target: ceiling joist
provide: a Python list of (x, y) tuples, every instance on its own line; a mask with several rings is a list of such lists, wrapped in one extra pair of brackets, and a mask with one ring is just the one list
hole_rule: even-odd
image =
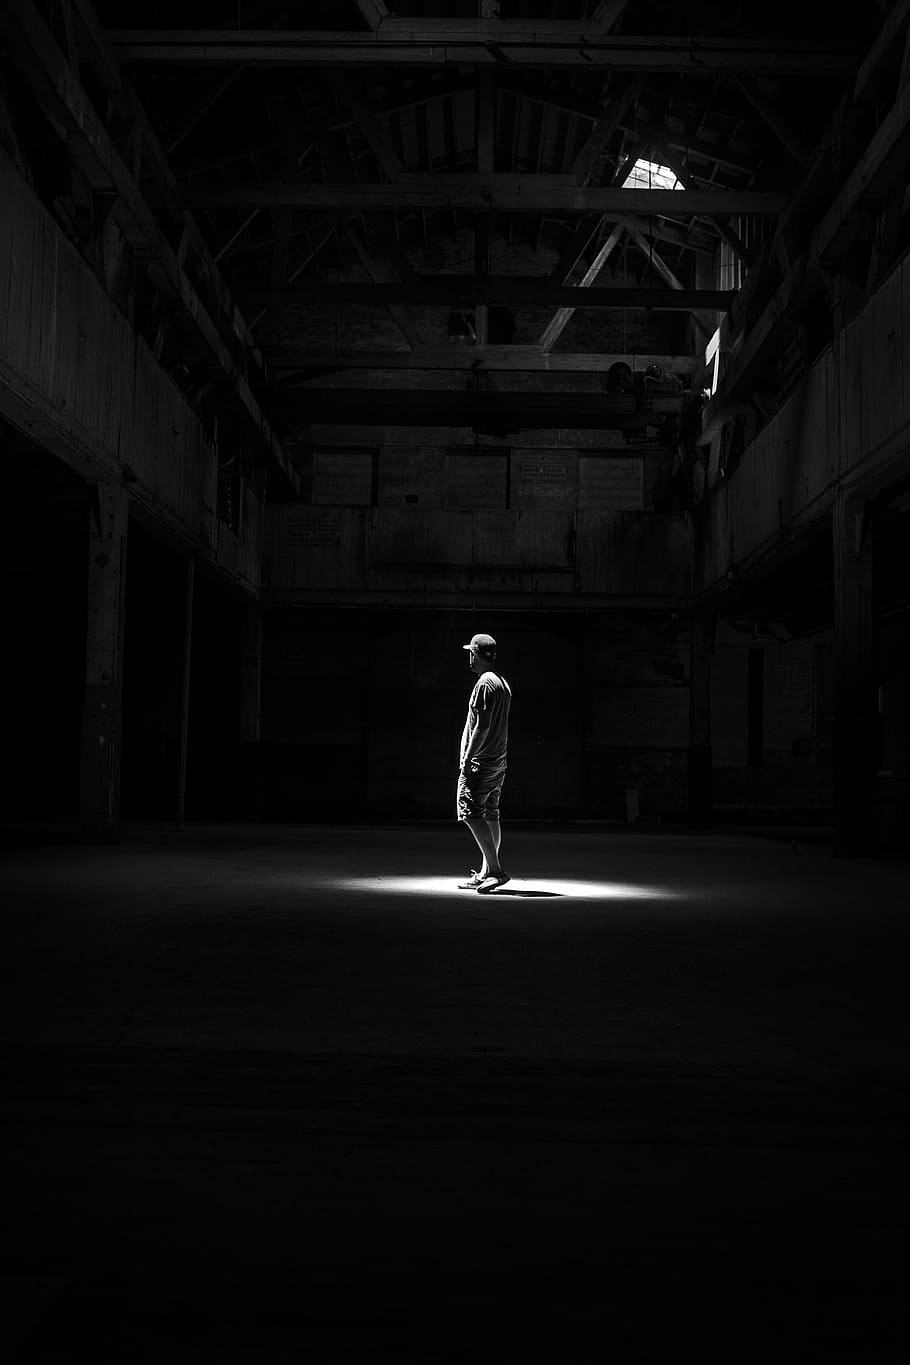
[(830, 78), (854, 73), (857, 54), (845, 43), (818, 41), (774, 41), (717, 37), (616, 36), (591, 23), (554, 21), (529, 24), (491, 20), (419, 20), (387, 18), (372, 31), (241, 30), (112, 30), (109, 35), (126, 64), (201, 67), (238, 64), (261, 67), (472, 65), (498, 67), (601, 68), (605, 70), (680, 73), (701, 76), (724, 73)]
[(736, 296), (736, 291), (726, 290), (612, 286), (597, 287), (559, 286), (542, 277), (497, 277), (418, 275), (409, 283), (367, 281), (338, 283), (321, 279), (301, 281), (268, 300), (271, 306), (325, 302), (334, 304), (353, 303), (385, 307), (390, 305), (471, 307), (480, 302), (490, 306), (513, 307), (632, 308), (678, 311), (697, 309), (727, 310)]
[(371, 350), (333, 350), (274, 348), (264, 352), (273, 373), (313, 370), (327, 372), (354, 369), (397, 369), (477, 371), (606, 373), (614, 363), (634, 361), (634, 368), (643, 369), (654, 365), (675, 374), (690, 374), (702, 365), (701, 357), (674, 354), (586, 353), (547, 351), (538, 346), (522, 345), (449, 345), (445, 347), (429, 347), (407, 351)]
[(411, 208), (482, 211), (585, 214), (590, 213), (660, 215), (670, 218), (744, 216), (777, 217), (787, 204), (783, 194), (727, 189), (676, 190), (578, 186), (570, 175), (499, 174), (491, 176), (408, 173), (401, 176), (396, 184), (298, 182), (292, 185), (273, 180), (187, 185), (186, 196), (191, 203), (202, 206), (231, 205), (277, 207), (285, 205), (308, 211), (369, 212), (377, 210), (401, 211)]

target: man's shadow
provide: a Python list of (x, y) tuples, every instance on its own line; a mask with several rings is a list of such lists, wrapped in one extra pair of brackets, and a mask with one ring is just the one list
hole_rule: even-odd
[(536, 898), (560, 898), (563, 893), (551, 892), (542, 890), (510, 888), (503, 887), (491, 893), (486, 893), (498, 898), (505, 897)]

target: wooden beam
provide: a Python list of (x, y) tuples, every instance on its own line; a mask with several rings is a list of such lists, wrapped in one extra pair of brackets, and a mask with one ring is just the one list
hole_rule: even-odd
[[(650, 139), (650, 144), (655, 150), (658, 160), (674, 172), (685, 189), (695, 188), (691, 177), (681, 157), (679, 157), (659, 140)], [(722, 217), (715, 217), (714, 222), (718, 231), (734, 252), (747, 266), (751, 266), (753, 262), (752, 254), (745, 245), (737, 232)]]
[(93, 482), (89, 490), (91, 513), (87, 518), (86, 646), (81, 738), (79, 798), (79, 822), (82, 835), (99, 842), (116, 842), (119, 828), (122, 749), (122, 707), (127, 536), (130, 498), (122, 485)]
[[(593, 284), (622, 235), (623, 227), (616, 225), (612, 230), (605, 241), (595, 254), (578, 285), (582, 288), (588, 288)], [(550, 350), (557, 340), (573, 315), (574, 309), (565, 307), (559, 309), (543, 331), (539, 343), (544, 350)], [(614, 181), (616, 185), (623, 184), (631, 172), (634, 162), (630, 156)], [(562, 260), (556, 267), (557, 272), (562, 268)], [(564, 284), (568, 277), (564, 277), (558, 281)]]
[[(374, 283), (361, 287), (371, 291), (378, 288), (387, 287), (393, 291), (397, 288), (405, 290), (406, 285), (397, 285), (392, 281), (393, 272), (388, 264), (379, 257), (374, 258), (349, 223), (343, 220), (340, 225), (343, 232), (354, 249), (360, 261)], [(406, 300), (395, 299), (394, 292), (384, 301), (406, 341), (411, 347), (420, 347), (423, 343), (418, 329)], [(295, 292), (299, 290), (299, 286), (295, 286)], [(281, 301), (287, 296), (282, 294)]]
[(880, 75), (881, 68), (891, 61), (895, 44), (900, 39), (901, 31), (910, 20), (910, 0), (898, 0), (892, 6), (868, 52), (859, 66), (856, 73), (853, 95), (856, 101), (861, 100)]
[(273, 305), (308, 302), (369, 304), (373, 306), (406, 305), (472, 307), (479, 301), (491, 306), (543, 306), (608, 309), (621, 307), (676, 311), (699, 309), (726, 310), (737, 296), (735, 291), (648, 287), (598, 287), (556, 286), (545, 278), (495, 276), (484, 279), (473, 276), (434, 276), (419, 274), (409, 283), (385, 282), (337, 283), (321, 279), (310, 279), (282, 291), (277, 299), (268, 301)]
[(485, 210), (520, 213), (589, 213), (661, 215), (672, 217), (733, 215), (778, 216), (787, 200), (777, 193), (731, 190), (675, 190), (576, 186), (571, 177), (502, 174), (485, 176), (458, 174), (403, 174), (395, 185), (360, 183), (300, 183), (290, 186), (272, 180), (202, 184), (187, 187), (186, 196), (191, 203), (209, 206), (224, 204), (273, 207), (288, 204), (310, 211), (369, 212), (381, 209), (402, 211), (407, 208)]
[(180, 129), (171, 139), (167, 147), (168, 155), (172, 155), (188, 135), (193, 131), (244, 72), (244, 66), (238, 66), (231, 70), (220, 80), (215, 88), (200, 95), (183, 118)]
[(810, 241), (809, 252), (810, 260), (817, 262), (843, 249), (855, 234), (855, 211), (859, 205), (884, 201), (894, 180), (905, 175), (910, 158), (910, 87), (905, 85), (899, 91), (894, 105), (871, 138), (865, 151), (848, 177), (836, 199), (817, 226)]
[[(124, 124), (131, 127), (135, 150), (141, 150), (145, 168), (154, 182), (171, 217), (182, 229), (186, 243), (191, 246), (198, 266), (204, 274), (207, 287), (216, 299), (221, 317), (235, 340), (247, 353), (256, 351), (250, 330), (237, 308), (195, 221), (188, 212), (166, 154), (133, 88), (120, 69), (120, 61), (88, 0), (74, 0), (79, 29), (80, 45), (98, 79)], [(137, 172), (134, 168), (132, 179), (137, 184)]]
[(587, 183), (608, 142), (623, 122), (640, 91), (640, 83), (634, 82), (623, 91), (618, 100), (607, 109), (595, 123), (586, 140), (575, 156), (570, 167), (570, 172), (580, 186)]
[(744, 98), (772, 132), (798, 166), (803, 167), (809, 162), (810, 152), (804, 140), (768, 100), (762, 98), (757, 90), (738, 77), (734, 77), (734, 83)]
[[(275, 233), (269, 277), (269, 287), (271, 292), (277, 292), (286, 281), (290, 246), (292, 223), (292, 210), (284, 206), (278, 211), (275, 223)], [(297, 161), (301, 139), (301, 117), (299, 111), (295, 111), (288, 120), (286, 131), (285, 160), (284, 169), (286, 178), (291, 181), (296, 177)]]
[(477, 171), (480, 176), (490, 177), (494, 175), (495, 127), (496, 117), (496, 90), (492, 71), (478, 71), (476, 93), (476, 151)]
[[(100, 192), (113, 196), (115, 202), (111, 212), (128, 242), (147, 259), (150, 278), (173, 299), (177, 300), (186, 319), (229, 380), (238, 401), (284, 477), (295, 489), (300, 482), (252, 391), (244, 373), (160, 229), (152, 213), (81, 85), (75, 81), (63, 55), (30, 0), (8, 0), (0, 9), (0, 27), (22, 78), (63, 138), (77, 163)], [(226, 292), (216, 268), (212, 270)]]
[[(623, 221), (630, 238), (649, 263), (654, 271), (670, 285), (671, 290), (677, 291), (680, 297), (685, 294), (690, 296), (699, 292), (686, 290), (671, 269), (636, 225), (628, 220)], [(716, 320), (705, 316), (698, 310), (712, 307), (710, 303), (699, 303), (696, 297), (691, 310), (698, 326), (709, 336), (716, 330)]]
[(559, 260), (550, 273), (549, 278), (555, 283), (568, 284), (574, 272), (583, 261), (585, 253), (595, 240), (605, 222), (605, 215), (586, 215), (578, 223), (562, 251)]
[(389, 10), (383, 0), (354, 0), (370, 30), (377, 31), (382, 23), (389, 18)]
[(632, 70), (703, 75), (743, 72), (822, 79), (854, 72), (856, 57), (848, 43), (702, 37), (697, 39), (653, 36), (616, 36), (589, 22), (541, 21), (530, 23), (450, 19), (388, 19), (370, 32), (284, 30), (111, 30), (110, 37), (126, 63), (209, 67), (218, 64), (290, 67), (373, 65), (461, 65)]
[(691, 136), (685, 131), (636, 120), (634, 124), (623, 124), (623, 129), (631, 135), (638, 135), (645, 141), (657, 143), (687, 155), (695, 155), (699, 158), (744, 176), (751, 176), (755, 169), (741, 160), (732, 159), (731, 149), (724, 143), (714, 144), (701, 137)]
[[(475, 277), (485, 281), (489, 280), (492, 267), (493, 233), (493, 215), (489, 213), (476, 213), (474, 217), (474, 267)], [(483, 302), (476, 302), (474, 307), (475, 317), (475, 333), (477, 344), (486, 345), (488, 341), (488, 305)]]
[(868, 530), (872, 509), (859, 498), (851, 499), (843, 485), (836, 488), (832, 513), (832, 542), (834, 593), (834, 650), (836, 687), (835, 692), (833, 757), (834, 761), (835, 853), (841, 857), (873, 854), (875, 841), (875, 762), (877, 750), (879, 653), (878, 624), (875, 606), (875, 558)]
[(628, 6), (628, 0), (599, 0), (590, 17), (591, 22), (600, 25), (604, 32), (608, 32), (613, 28)]
[(634, 411), (634, 396), (560, 390), (549, 393), (457, 388), (431, 389), (376, 387), (346, 388), (309, 386), (304, 388), (283, 387), (276, 397), (276, 409), (283, 421), (336, 424), (423, 426), (480, 426), (511, 430), (551, 428), (642, 430), (650, 418)]
[[(476, 73), (476, 162), (478, 175), (493, 176), (495, 171), (496, 100), (497, 95), (492, 71), (481, 70)], [(474, 214), (474, 275), (482, 279), (489, 278), (492, 268), (493, 216), (489, 211)], [(475, 304), (475, 334), (478, 344), (485, 345), (488, 340), (488, 305), (478, 300)]]
[[(605, 241), (596, 253), (577, 287), (583, 290), (589, 290), (605, 265), (610, 255), (621, 239), (624, 229), (619, 223), (612, 228)], [(539, 344), (543, 350), (549, 351), (558, 339), (575, 311), (574, 307), (560, 307), (547, 325), (541, 336)]]
[[(714, 440), (779, 351), (781, 335), (789, 317), (797, 314), (823, 289), (826, 262), (835, 261), (851, 242), (857, 230), (857, 209), (871, 198), (873, 207), (886, 201), (891, 184), (903, 174), (909, 157), (907, 87), (899, 87), (895, 105), (883, 120), (847, 181), (838, 187), (833, 203), (819, 221), (818, 204), (831, 195), (835, 147), (864, 122), (864, 108), (880, 75), (888, 70), (890, 51), (879, 34), (861, 67), (862, 85), (857, 79), (855, 102), (842, 98), (790, 204), (781, 216), (763, 268), (751, 273), (745, 286), (753, 301), (749, 311), (757, 319), (742, 337), (744, 318), (734, 313), (722, 335), (725, 347), (736, 345), (721, 386), (704, 411), (702, 419), (702, 442)], [(901, 0), (892, 12), (903, 23), (910, 12), (910, 0)], [(817, 223), (806, 248), (797, 256), (797, 242), (804, 241), (809, 222)], [(887, 25), (892, 46), (896, 32)], [(780, 280), (780, 263), (786, 272)]]
[(350, 82), (343, 73), (336, 73), (335, 82), (340, 108), (350, 111), (355, 125), (369, 147), (381, 171), (390, 182), (396, 182), (402, 174), (403, 167), (396, 153), (380, 128), (375, 117), (360, 99)]
[[(605, 373), (616, 361), (629, 361), (628, 353), (594, 353), (546, 352), (537, 346), (470, 346), (452, 345), (445, 347), (429, 347), (407, 351), (267, 349), (265, 353), (270, 369), (277, 374), (288, 371), (312, 370), (326, 372), (356, 369), (397, 370), (477, 370), (516, 372), (556, 372)], [(703, 365), (700, 356), (660, 354), (638, 354), (635, 360), (641, 369), (656, 365), (672, 373), (690, 375)]]

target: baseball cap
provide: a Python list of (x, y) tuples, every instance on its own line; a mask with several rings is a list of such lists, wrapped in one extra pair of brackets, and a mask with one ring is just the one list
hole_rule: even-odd
[(480, 633), (473, 636), (469, 644), (463, 645), (462, 648), (476, 653), (482, 656), (490, 658), (495, 657), (496, 651), (496, 642), (494, 638), (487, 634)]

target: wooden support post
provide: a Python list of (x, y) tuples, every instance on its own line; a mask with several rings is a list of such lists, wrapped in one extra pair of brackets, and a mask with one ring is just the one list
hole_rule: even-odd
[(871, 505), (866, 500), (850, 498), (841, 487), (836, 492), (833, 513), (833, 549), (835, 658), (834, 777), (835, 824), (834, 852), (841, 857), (870, 855), (875, 849), (874, 781), (878, 752), (877, 685), (877, 624), (874, 610), (872, 548)]
[(188, 739), (189, 729), (189, 705), (190, 693), (195, 564), (191, 554), (186, 561), (184, 626), (184, 651), (181, 687), (181, 700), (178, 761), (178, 772), (175, 827), (179, 832), (184, 828)]
[(687, 760), (688, 788), (688, 820), (691, 827), (708, 827), (711, 823), (712, 809), (711, 776), (712, 772), (710, 663), (716, 626), (714, 618), (701, 615), (692, 619), (690, 635), (690, 665), (689, 742)]
[[(475, 213), (474, 218), (474, 261), (475, 279), (484, 280), (489, 279), (492, 269), (493, 231), (493, 215), (486, 213)], [(488, 305), (478, 302), (475, 306), (475, 333), (477, 345), (482, 346), (488, 344)]]
[(128, 495), (120, 488), (99, 483), (90, 486), (89, 556), (87, 585), (86, 660), (84, 701), (82, 719), (80, 774), (80, 831), (85, 839), (101, 842), (116, 842), (119, 836), (122, 741), (122, 682), (124, 603), (128, 509)]
[(241, 672), (241, 720), (240, 793), (241, 809), (250, 819), (259, 819), (261, 815), (261, 686), (262, 664), (262, 614), (259, 602), (251, 601), (247, 606), (243, 626)]

